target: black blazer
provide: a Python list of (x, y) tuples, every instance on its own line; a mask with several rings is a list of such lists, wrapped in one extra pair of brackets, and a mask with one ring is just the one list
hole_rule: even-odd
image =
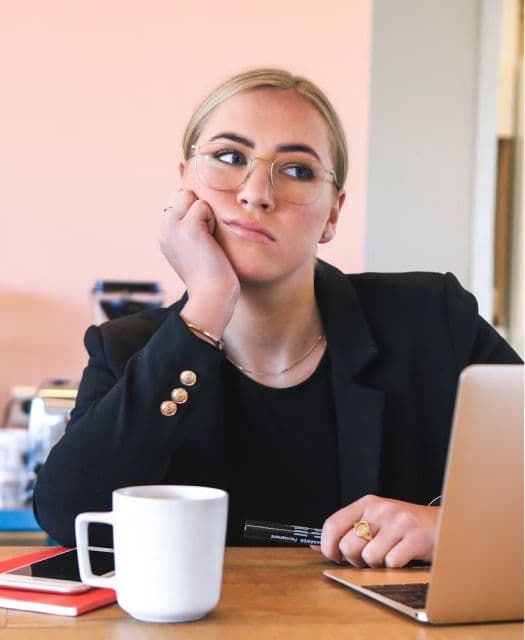
[[(470, 363), (517, 363), (522, 361), (492, 327), (478, 316), (476, 301), (453, 276), (427, 273), (385, 274), (371, 273), (346, 276), (330, 265), (319, 262), (315, 278), (316, 295), (325, 328), (330, 359), (338, 437), (340, 489), (343, 505), (369, 493), (425, 504), (441, 492), (453, 408), (459, 372)], [(179, 483), (225, 487), (225, 475), (221, 370), (224, 354), (192, 334), (178, 316), (185, 301), (184, 297), (169, 308), (148, 311), (88, 328), (84, 342), (90, 355), (80, 386), (76, 405), (65, 434), (51, 452), (38, 477), (34, 495), (35, 514), (43, 529), (63, 545), (74, 546), (74, 517), (81, 511), (110, 510), (113, 489), (134, 484)], [(195, 385), (186, 387), (190, 397), (173, 416), (164, 416), (158, 408), (180, 384), (180, 373), (189, 370), (198, 376)]]

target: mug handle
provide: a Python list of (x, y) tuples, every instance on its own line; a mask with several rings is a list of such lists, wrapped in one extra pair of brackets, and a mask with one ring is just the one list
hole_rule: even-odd
[(107, 524), (113, 526), (113, 512), (85, 512), (77, 515), (75, 519), (75, 529), (77, 548), (77, 554), (79, 570), (82, 582), (96, 587), (116, 589), (116, 576), (102, 576), (94, 574), (91, 567), (88, 548), (89, 543), (88, 538), (88, 525), (93, 522)]

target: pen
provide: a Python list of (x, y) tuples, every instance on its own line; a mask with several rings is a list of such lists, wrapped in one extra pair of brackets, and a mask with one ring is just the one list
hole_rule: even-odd
[[(321, 529), (307, 527), (300, 525), (294, 525), (256, 521), (246, 521), (244, 528), (244, 537), (248, 539), (256, 539), (279, 543), (309, 545), (313, 545), (320, 546), (321, 540)], [(407, 563), (406, 568), (419, 567), (424, 567), (428, 568), (431, 564), (425, 561), (413, 560)], [(345, 560), (341, 561), (344, 565)]]
[(256, 521), (246, 521), (244, 529), (244, 538), (263, 540), (279, 543), (309, 545), (320, 545), (321, 539), (321, 529), (312, 528), (304, 526)]

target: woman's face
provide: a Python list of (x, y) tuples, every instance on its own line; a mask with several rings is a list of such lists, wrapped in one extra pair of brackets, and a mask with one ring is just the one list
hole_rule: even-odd
[[(208, 117), (197, 143), (201, 145), (212, 141), (225, 143), (227, 149), (232, 143), (241, 153), (232, 159), (256, 157), (270, 162), (255, 161), (248, 177), (239, 187), (228, 191), (222, 191), (203, 184), (197, 174), (195, 157), (190, 158), (181, 168), (183, 188), (190, 190), (209, 204), (216, 218), (215, 238), (224, 250), (242, 283), (262, 284), (280, 281), (288, 276), (305, 274), (311, 276), (318, 242), (328, 242), (334, 235), (340, 208), (344, 200), (344, 191), (338, 191), (329, 179), (321, 185), (319, 196), (307, 204), (294, 204), (281, 197), (279, 189), (272, 189), (269, 166), (278, 154), (282, 158), (285, 147), (303, 147), (302, 155), (308, 158), (317, 156), (324, 168), (331, 171), (334, 167), (330, 146), (329, 130), (323, 118), (312, 105), (292, 91), (259, 89), (240, 93), (221, 103)], [(232, 161), (231, 153), (225, 160)]]

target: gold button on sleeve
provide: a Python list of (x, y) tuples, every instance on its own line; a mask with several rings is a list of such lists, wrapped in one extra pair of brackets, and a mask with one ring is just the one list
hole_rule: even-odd
[(175, 402), (168, 400), (161, 402), (160, 409), (161, 413), (165, 416), (170, 416), (174, 415), (177, 411), (177, 405)]
[(188, 370), (186, 370), (181, 372), (180, 377), (179, 375), (180, 382), (186, 386), (193, 386), (197, 381), (197, 376), (194, 371)]
[(171, 395), (171, 399), (177, 404), (183, 404), (187, 402), (188, 398), (188, 392), (183, 388), (179, 387), (172, 390)]

